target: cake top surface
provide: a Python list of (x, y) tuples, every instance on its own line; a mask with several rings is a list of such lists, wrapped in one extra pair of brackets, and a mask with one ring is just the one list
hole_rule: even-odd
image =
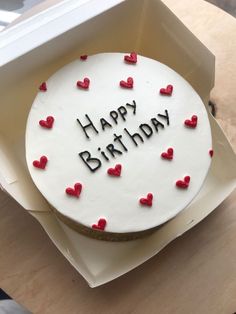
[(26, 131), (26, 157), (29, 171), (34, 182), (46, 199), (58, 212), (74, 221), (90, 228), (119, 233), (143, 231), (157, 226), (169, 220), (186, 207), (199, 191), (207, 174), (211, 161), (209, 154), (211, 147), (211, 133), (206, 109), (200, 98), (188, 82), (173, 70), (157, 61), (132, 53), (103, 53), (81, 58), (63, 67), (41, 85), (29, 114)]

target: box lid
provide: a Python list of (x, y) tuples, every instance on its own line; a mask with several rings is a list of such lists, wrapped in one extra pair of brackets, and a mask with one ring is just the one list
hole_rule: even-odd
[(0, 66), (1, 66), (17, 58), (65, 32), (81, 24), (86, 21), (124, 1), (125, 0), (100, 0), (99, 2), (95, 0), (65, 0), (59, 2), (36, 14), (16, 24), (0, 33)]

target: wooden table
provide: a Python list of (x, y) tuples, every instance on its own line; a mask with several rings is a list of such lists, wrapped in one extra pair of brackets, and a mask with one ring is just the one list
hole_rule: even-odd
[[(210, 314), (235, 313), (236, 307), (236, 194), (235, 192), (217, 208), (214, 212), (198, 225), (173, 242), (160, 253), (146, 263), (117, 280), (95, 289), (89, 288), (84, 280), (57, 250), (40, 226), (29, 214), (7, 195), (0, 193), (0, 246), (0, 285), (4, 290), (34, 313), (71, 313), (89, 314), (94, 313), (110, 314), (123, 313), (139, 313)], [(212, 94), (212, 99), (217, 105), (217, 118), (235, 148), (236, 144), (236, 87), (236, 20), (219, 9), (201, 0), (163, 0), (216, 56), (216, 84)]]

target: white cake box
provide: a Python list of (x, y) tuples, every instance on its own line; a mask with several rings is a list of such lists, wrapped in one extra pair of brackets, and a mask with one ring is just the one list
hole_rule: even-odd
[(24, 149), (24, 135), (27, 116), (39, 85), (58, 69), (83, 54), (117, 51), (126, 52), (135, 51), (140, 54), (155, 59), (168, 65), (190, 82), (207, 105), (214, 82), (214, 57), (209, 51), (170, 11), (160, 0), (131, 0), (123, 1), (115, 0), (85, 1), (67, 0), (58, 3), (16, 24), (0, 34), (0, 93), (1, 97), (0, 110), (0, 186), (39, 221), (54, 243), (62, 253), (87, 281), (91, 287), (99, 286), (127, 272), (150, 258), (157, 253), (171, 241), (195, 225), (205, 217), (229, 195), (236, 185), (236, 158), (230, 145), (214, 118), (209, 114), (212, 130), (214, 155), (209, 173), (203, 187), (198, 195), (186, 209), (152, 235), (142, 239), (128, 242), (114, 243), (90, 239), (78, 234), (57, 220), (51, 211), (47, 203), (35, 187), (29, 175), (26, 165)]

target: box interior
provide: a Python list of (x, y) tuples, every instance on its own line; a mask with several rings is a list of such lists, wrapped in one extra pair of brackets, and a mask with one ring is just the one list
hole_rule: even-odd
[[(227, 176), (232, 176), (229, 189), (232, 190), (235, 185), (235, 158), (231, 160), (224, 155), (230, 154), (228, 147), (223, 145), (225, 140), (221, 131), (214, 120), (215, 136), (219, 142), (219, 151), (215, 150), (218, 158), (214, 159), (211, 176), (206, 179), (211, 183), (188, 210), (182, 212), (184, 218), (180, 216), (169, 222), (169, 229), (163, 229), (152, 237), (143, 239), (140, 243), (130, 242), (125, 251), (119, 247), (119, 242), (112, 250), (103, 246), (104, 243), (94, 243), (93, 247), (89, 238), (79, 242), (77, 236), (73, 242), (74, 232), (61, 228), (50, 212), (40, 213), (36, 211), (48, 211), (48, 205), (33, 184), (27, 170), (24, 154), (24, 137), (27, 115), (38, 89), (39, 84), (65, 64), (77, 58), (82, 54), (90, 54), (106, 51), (119, 51), (128, 52), (134, 50), (141, 54), (158, 60), (170, 66), (188, 80), (206, 103), (214, 81), (214, 57), (159, 0), (128, 0), (95, 17), (9, 63), (2, 67), (0, 71), (0, 90), (1, 94), (0, 111), (0, 158), (1, 162), (0, 177), (0, 184), (26, 209), (35, 210), (34, 215), (40, 222), (56, 245), (64, 255), (90, 283), (91, 286), (97, 286), (115, 278), (144, 262), (155, 254), (169, 242), (190, 228), (212, 211), (219, 203), (219, 199), (223, 199), (230, 193), (224, 185), (228, 177), (222, 175), (228, 166)], [(115, 264), (109, 265), (110, 259), (114, 255)], [(222, 169), (221, 160), (227, 160)], [(76, 244), (77, 247), (72, 247), (72, 243)], [(76, 234), (79, 238), (83, 236)]]
[[(124, 52), (135, 51), (142, 55), (153, 58), (170, 66), (189, 81), (203, 99), (208, 99), (214, 80), (214, 57), (171, 12), (160, 0), (127, 0), (99, 15), (70, 30), (38, 47), (2, 67), (0, 71), (0, 91), (1, 95), (0, 112), (0, 134), (1, 154), (8, 162), (2, 167), (1, 172), (7, 183), (11, 185), (11, 194), (26, 208), (32, 208), (35, 203), (34, 199), (42, 198), (36, 189), (31, 194), (31, 200), (25, 203), (25, 191), (32, 190), (32, 182), (28, 174), (24, 154), (24, 135), (27, 116), (34, 98), (42, 81), (46, 81), (57, 69), (77, 58), (82, 54), (92, 54), (100, 52), (109, 52), (113, 51)], [(43, 200), (41, 200), (41, 208), (46, 208)], [(20, 180), (22, 184), (17, 184)]]

